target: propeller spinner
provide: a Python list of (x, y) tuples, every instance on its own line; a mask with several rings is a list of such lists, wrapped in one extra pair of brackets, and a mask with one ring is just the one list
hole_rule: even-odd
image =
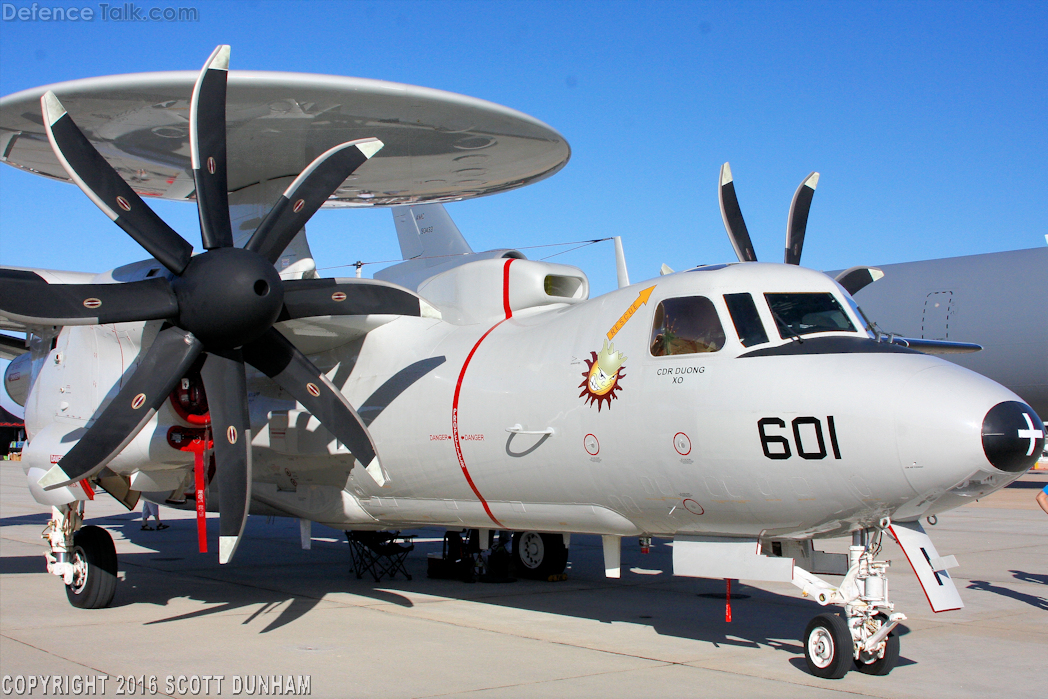
[(336, 283), (331, 280), (281, 280), (273, 265), (290, 240), (346, 179), (384, 145), (375, 138), (342, 143), (317, 157), (286, 190), (242, 250), (234, 247), (228, 206), (225, 109), (229, 46), (219, 46), (207, 61), (196, 82), (191, 102), (190, 139), (203, 253), (192, 257), (192, 246), (161, 220), (93, 147), (51, 91), (41, 98), (44, 122), (54, 152), (71, 177), (98, 207), (172, 273), (173, 279), (156, 278), (117, 285), (50, 285), (32, 272), (1, 271), (0, 279), (5, 314), (35, 325), (64, 325), (166, 320), (152, 345), (142, 354), (137, 369), (73, 448), (39, 481), (47, 491), (95, 475), (137, 435), (200, 355), (207, 354), (201, 372), (208, 398), (214, 435), (220, 512), (220, 563), (230, 561), (243, 534), (251, 495), (251, 431), (247, 406), (245, 361), (266, 374), (305, 406), (381, 484), (383, 478), (372, 437), (354, 409), (311, 361), (271, 326), (279, 320), (321, 315), (344, 315), (353, 308), (366, 307), (372, 312), (419, 315), (418, 298), (396, 287)]

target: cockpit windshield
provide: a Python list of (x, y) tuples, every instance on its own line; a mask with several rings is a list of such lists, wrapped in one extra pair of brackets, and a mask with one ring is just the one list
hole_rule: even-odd
[(699, 296), (666, 299), (659, 303), (655, 311), (650, 341), (650, 351), (653, 356), (676, 355), (718, 351), (724, 346), (725, 334), (713, 304), (708, 298)]
[(779, 334), (783, 339), (825, 332), (856, 331), (853, 324), (836, 299), (831, 293), (766, 293), (765, 296), (775, 321)]

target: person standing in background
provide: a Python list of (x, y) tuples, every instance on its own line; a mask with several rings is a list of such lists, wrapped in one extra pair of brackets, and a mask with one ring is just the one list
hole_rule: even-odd
[[(158, 505), (143, 498), (142, 515), (142, 530), (164, 530), (170, 526), (160, 521), (159, 510)], [(155, 517), (156, 523), (155, 528), (149, 524), (149, 516)]]

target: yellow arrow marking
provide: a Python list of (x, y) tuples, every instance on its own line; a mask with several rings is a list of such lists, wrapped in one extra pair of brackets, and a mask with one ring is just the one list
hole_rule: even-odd
[(607, 334), (609, 342), (629, 320), (642, 305), (646, 305), (655, 287), (651, 286), (641, 291), (637, 299), (623, 315), (619, 319)]

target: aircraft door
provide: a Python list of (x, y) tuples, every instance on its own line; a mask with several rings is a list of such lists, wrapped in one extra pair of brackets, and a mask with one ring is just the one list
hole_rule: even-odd
[(950, 323), (953, 312), (953, 291), (937, 291), (928, 293), (925, 299), (922, 317), (921, 335), (922, 339), (941, 340), (948, 340)]

